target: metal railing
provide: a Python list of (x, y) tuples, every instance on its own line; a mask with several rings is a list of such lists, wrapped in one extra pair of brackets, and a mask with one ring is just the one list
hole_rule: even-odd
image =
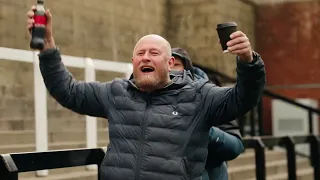
[(42, 152), (20, 153), (9, 154), (5, 154), (0, 156), (0, 180), (19, 180), (19, 173), (34, 171), (52, 169), (72, 167), (90, 165), (98, 165), (98, 173), (100, 165), (104, 157), (105, 153), (104, 149), (100, 148), (92, 148), (90, 149), (81, 149), (63, 150)]
[[(94, 164), (100, 166), (105, 154), (104, 149), (98, 148), (93, 149), (78, 149), (54, 151), (42, 152), (24, 153), (4, 154), (0, 156), (0, 179), (7, 180), (18, 180), (18, 174), (24, 172), (34, 171), (48, 169), (62, 168), (80, 166), (90, 165)], [(289, 180), (297, 180), (297, 165), (296, 160), (295, 145), (302, 144), (310, 144), (311, 164), (314, 170), (314, 180), (320, 180), (320, 137), (311, 135), (309, 136), (296, 136), (274, 137), (270, 136), (245, 138), (244, 142), (246, 149), (254, 149), (255, 154), (256, 174), (256, 180), (266, 180), (266, 161), (265, 150), (270, 147), (281, 146), (285, 148), (287, 160), (287, 171)]]
[(266, 166), (265, 149), (270, 148), (277, 146), (284, 147), (286, 149), (287, 163), (287, 171), (289, 180), (297, 180), (297, 168), (296, 157), (295, 146), (299, 144), (309, 144), (310, 148), (310, 156), (311, 164), (313, 168), (314, 172), (314, 180), (320, 180), (320, 141), (319, 136), (309, 135), (311, 136), (293, 136), (277, 137), (269, 136), (252, 138), (244, 139), (244, 143), (246, 148), (253, 148), (255, 153), (256, 175), (256, 180), (266, 180)]

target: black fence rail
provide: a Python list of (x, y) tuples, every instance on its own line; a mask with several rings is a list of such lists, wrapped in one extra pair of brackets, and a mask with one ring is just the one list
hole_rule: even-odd
[[(268, 90), (264, 90), (264, 95), (267, 96), (272, 97), (272, 98), (281, 100), (292, 105), (300, 108), (303, 109), (308, 112), (308, 118), (309, 128), (309, 132), (310, 134), (314, 134), (313, 129), (314, 129), (313, 118), (313, 113), (320, 115), (320, 109), (315, 108), (308, 106), (305, 105), (297, 102), (293, 100), (275, 93)], [(263, 121), (262, 118), (261, 121)]]
[(97, 165), (99, 171), (99, 166), (103, 159), (105, 154), (104, 150), (101, 148), (97, 148), (93, 149), (76, 149), (56, 151), (40, 152), (23, 153), (5, 154), (0, 156), (0, 180), (18, 180), (18, 174), (20, 173), (40, 170), (44, 170), (62, 168), (90, 165)]
[[(18, 173), (27, 172), (41, 170), (71, 167), (89, 165), (93, 165), (95, 164), (99, 166), (103, 159), (105, 154), (104, 150), (100, 148), (94, 149), (79, 149), (43, 152), (21, 153), (8, 154), (0, 155), (0, 180), (18, 180)], [(311, 135), (309, 136), (263, 137), (248, 138), (244, 140), (245, 147), (248, 149), (254, 149), (255, 154), (256, 172), (256, 180), (266, 180), (266, 170), (265, 149), (280, 145), (286, 149), (287, 155), (288, 179), (291, 180), (297, 180), (296, 167), (296, 160), (295, 145), (300, 144), (309, 144), (311, 153), (310, 160), (312, 166), (314, 170), (314, 180), (320, 180), (320, 137)]]

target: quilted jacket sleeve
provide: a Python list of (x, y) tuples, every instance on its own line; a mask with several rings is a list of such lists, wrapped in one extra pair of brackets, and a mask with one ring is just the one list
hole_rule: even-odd
[(208, 119), (212, 125), (218, 125), (229, 122), (246, 113), (256, 105), (260, 99), (263, 92), (266, 81), (266, 73), (265, 69), (264, 64), (260, 56), (256, 54), (253, 63), (242, 63), (237, 57), (237, 81), (235, 87), (219, 87), (214, 85), (206, 84), (211, 87), (207, 92), (206, 101), (209, 105), (208, 106)]
[[(45, 85), (50, 94), (63, 106), (75, 112), (92, 116), (101, 117), (106, 117), (106, 113), (104, 111), (104, 107), (102, 102), (103, 92), (106, 92), (109, 85), (108, 83), (91, 82), (89, 83), (87, 82), (77, 81), (66, 68), (62, 62), (60, 53), (58, 49), (49, 49), (39, 54), (41, 75), (42, 74)], [(106, 97), (103, 101), (107, 101)]]

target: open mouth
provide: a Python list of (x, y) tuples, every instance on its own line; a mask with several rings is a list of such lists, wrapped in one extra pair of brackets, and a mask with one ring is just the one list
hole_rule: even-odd
[(141, 71), (144, 73), (149, 73), (154, 71), (154, 68), (149, 66), (143, 66), (142, 68), (141, 66)]

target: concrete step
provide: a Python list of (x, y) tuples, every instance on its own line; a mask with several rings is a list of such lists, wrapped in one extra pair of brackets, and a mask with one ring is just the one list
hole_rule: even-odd
[[(245, 179), (255, 178), (255, 164), (251, 164), (249, 165), (245, 165), (241, 166), (239, 165), (236, 167), (229, 167), (228, 170), (230, 180), (234, 180)], [(283, 173), (287, 172), (287, 160), (285, 159), (283, 160), (277, 160), (271, 161), (266, 163), (267, 176), (276, 174)], [(304, 159), (298, 158), (297, 161), (297, 169), (302, 169), (311, 167), (309, 162), (308, 159), (302, 158)]]
[[(48, 118), (48, 127), (49, 131), (57, 131), (75, 129), (85, 129), (86, 125), (86, 122), (84, 118), (80, 119), (72, 118), (58, 118), (56, 119), (52, 118)], [(32, 119), (28, 118), (23, 119), (17, 118), (19, 119), (0, 119), (0, 131), (24, 130), (34, 130), (35, 128), (35, 121), (33, 117)], [(105, 119), (101, 118), (97, 118), (97, 124), (98, 128), (106, 128), (108, 125), (108, 121)]]
[(36, 176), (30, 177), (24, 177), (19, 175), (19, 179), (24, 180), (97, 180), (97, 171), (85, 171), (87, 170), (80, 171), (76, 171), (70, 170), (66, 172), (59, 174), (51, 174), (51, 170), (49, 175), (45, 177), (34, 177)]
[[(32, 130), (24, 130), (22, 131), (0, 131), (0, 144), (2, 145), (23, 144), (30, 144), (35, 143), (35, 132)], [(72, 130), (68, 131), (61, 131), (49, 132), (48, 135), (48, 142), (51, 143), (66, 142), (81, 141), (85, 141), (86, 139), (86, 131), (84, 130)], [(109, 141), (109, 134), (108, 129), (99, 129), (98, 132), (98, 140), (102, 140)]]
[(74, 112), (66, 108), (53, 108), (49, 109), (48, 107), (48, 118), (58, 119), (59, 118), (66, 118), (68, 117), (78, 119), (84, 119), (85, 116)]
[[(51, 131), (57, 131), (75, 129), (85, 129), (86, 127), (86, 120), (84, 119), (73, 119), (65, 118), (61, 118), (59, 119), (49, 119), (48, 122), (48, 129)], [(101, 118), (97, 118), (97, 127), (102, 129), (103, 128), (107, 128), (108, 126), (108, 121), (105, 119)]]
[[(231, 167), (244, 166), (242, 165), (254, 164), (255, 162), (255, 155), (254, 150), (250, 149), (249, 149), (244, 153), (242, 154), (234, 160), (230, 161), (228, 161), (228, 166)], [(266, 150), (265, 153), (265, 157), (267, 162), (282, 159), (286, 159), (286, 152), (281, 150)]]
[(5, 119), (0, 119), (0, 131), (15, 130), (30, 130), (34, 129), (34, 120), (33, 120), (25, 119), (27, 120), (19, 119), (13, 119), (9, 120)]
[[(5, 145), (1, 145), (0, 148), (0, 154), (12, 153), (25, 152), (33, 152), (36, 150), (35, 145), (36, 144), (31, 143), (29, 144), (21, 144)], [(68, 142), (50, 143), (49, 146), (49, 150), (70, 149), (81, 148), (85, 148), (86, 146), (86, 142), (84, 141), (80, 141), (78, 142)], [(109, 141), (104, 140), (102, 141), (98, 141), (98, 147), (105, 147), (108, 145)]]
[[(0, 102), (0, 111), (5, 113), (0, 114), (0, 119), (5, 119), (13, 117), (28, 118), (34, 118), (34, 108), (33, 99), (23, 99), (19, 100), (18, 98), (13, 100), (11, 98), (8, 102), (8, 99), (3, 101), (2, 99)], [(57, 118), (69, 117), (73, 117), (78, 119), (84, 117), (84, 115), (81, 115), (74, 112), (57, 104), (51, 103), (48, 101), (47, 107), (47, 111), (48, 117)]]
[[(311, 168), (304, 168), (300, 169), (297, 169), (297, 180), (312, 180), (314, 179), (313, 174), (313, 169)], [(282, 173), (270, 175), (267, 176), (267, 180), (288, 180), (288, 177), (287, 172), (284, 172)], [(246, 179), (247, 180), (256, 180), (255, 176), (254, 178)], [(229, 179), (232, 180), (241, 180), (239, 179)]]
[(19, 173), (19, 178), (23, 179), (38, 178), (36, 179), (51, 178), (53, 176), (59, 175), (59, 176), (64, 174), (65, 175), (66, 175), (71, 172), (75, 172), (91, 174), (96, 176), (97, 170), (98, 169), (93, 169), (87, 170), (85, 166), (80, 166), (76, 167), (64, 168), (54, 169), (48, 170), (49, 172), (48, 176), (44, 177), (39, 177), (37, 176), (35, 171), (22, 173)]

